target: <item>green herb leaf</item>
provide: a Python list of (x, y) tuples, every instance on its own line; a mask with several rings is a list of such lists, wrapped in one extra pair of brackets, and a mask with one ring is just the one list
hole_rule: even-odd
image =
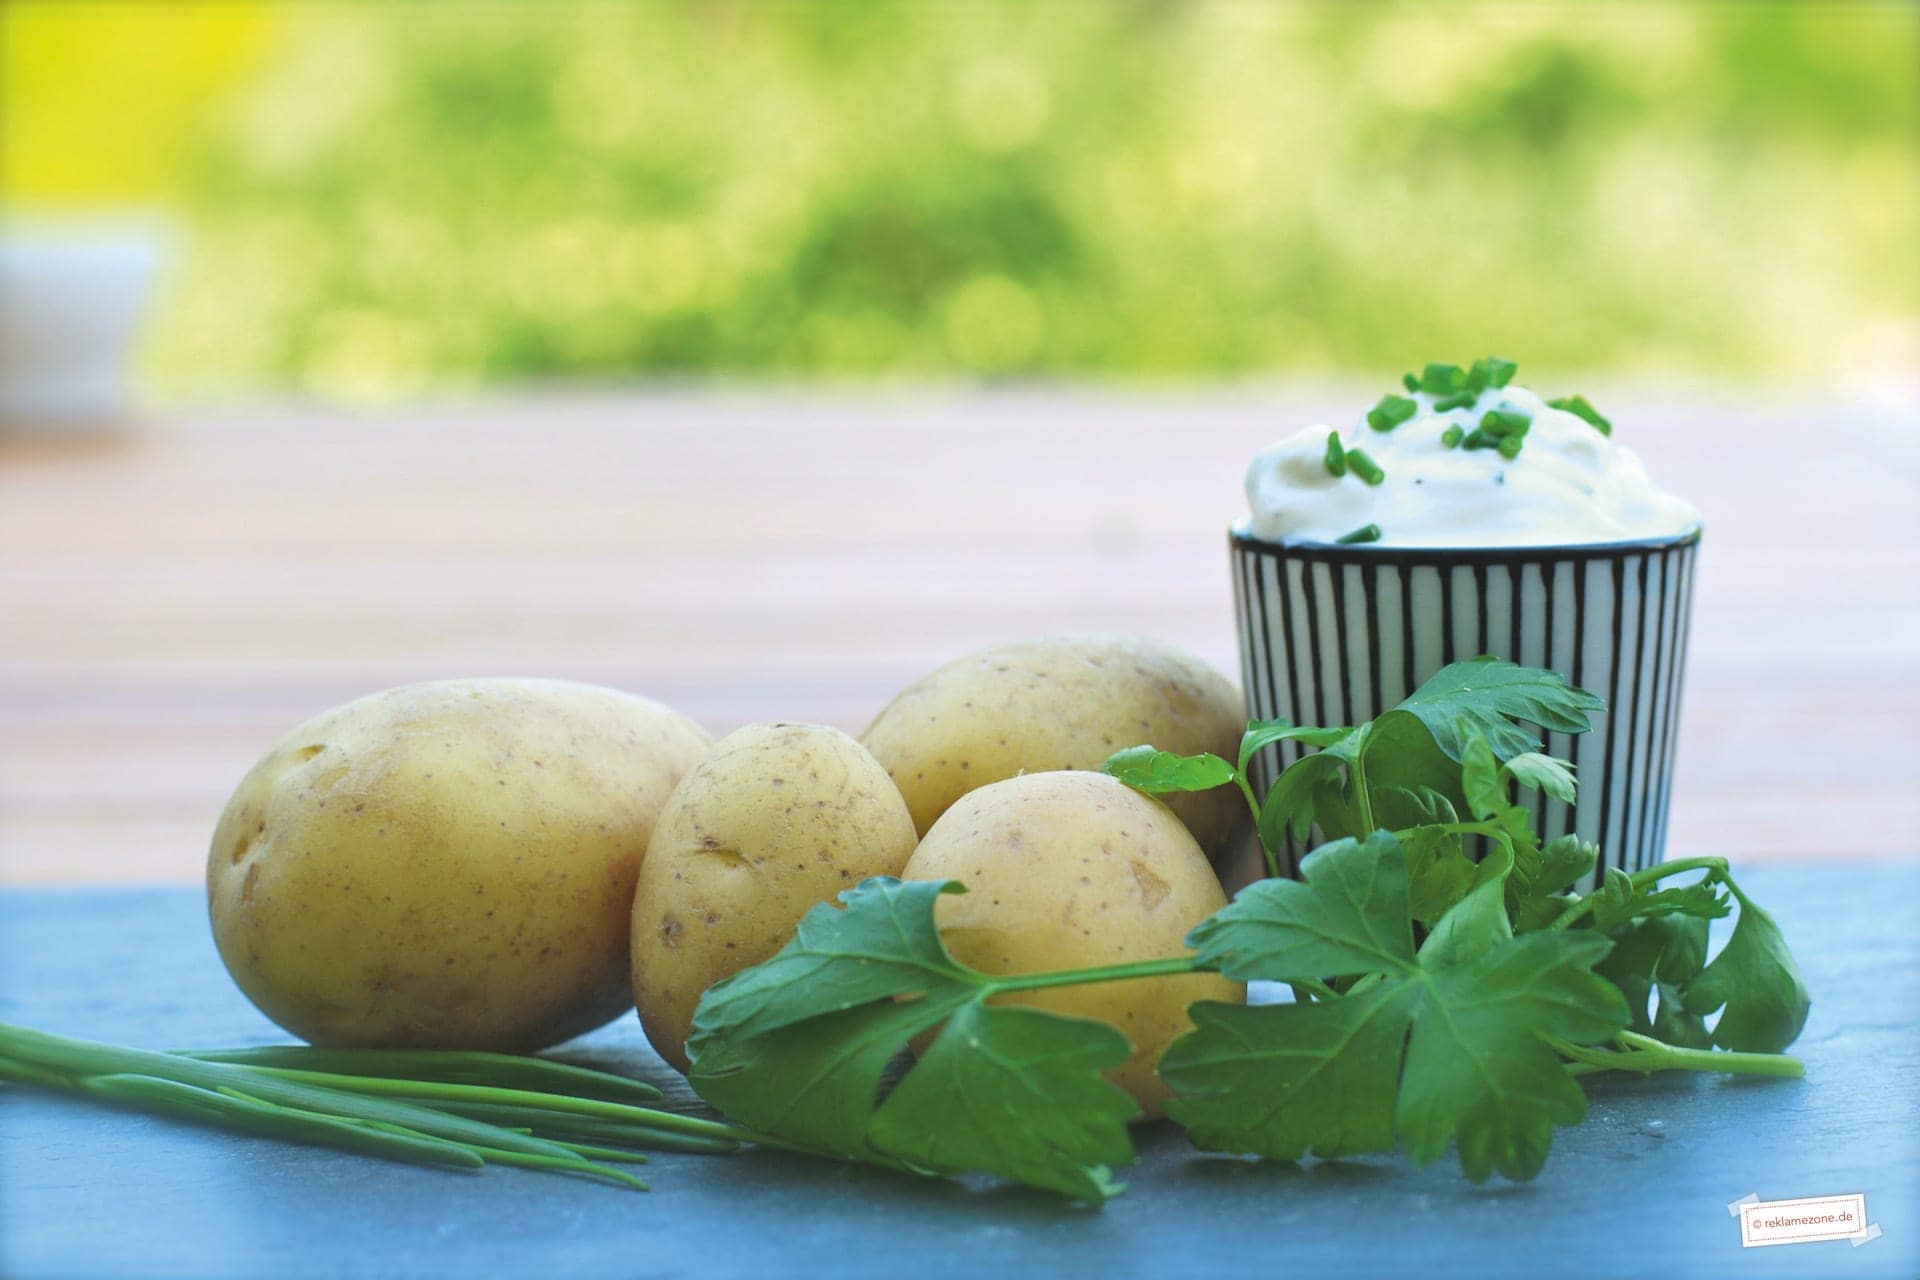
[(1569, 412), (1581, 418), (1600, 431), (1602, 435), (1610, 436), (1612, 429), (1610, 421), (1599, 413), (1583, 395), (1567, 396), (1546, 401), (1549, 407)]
[(1208, 754), (1185, 756), (1143, 745), (1117, 751), (1102, 764), (1102, 771), (1146, 794), (1155, 795), (1209, 790), (1234, 781), (1237, 775), (1235, 766), (1219, 756)]
[(1711, 963), (1684, 988), (1684, 1006), (1689, 1013), (1705, 1016), (1720, 1009), (1720, 1018), (1712, 1033), (1712, 1042), (1721, 1048), (1748, 1052), (1777, 1053), (1793, 1042), (1803, 1028), (1810, 1009), (1810, 998), (1796, 964), (1774, 920), (1729, 882), (1728, 887), (1739, 903), (1739, 913), (1732, 936)]
[[(1128, 1095), (1105, 1082), (1101, 1073), (1126, 1060), (1126, 1039), (1108, 1025), (1027, 1010), (985, 1009), (996, 981), (960, 964), (944, 949), (934, 919), (940, 894), (964, 891), (954, 883), (902, 882), (881, 876), (840, 894), (841, 908), (825, 903), (812, 908), (781, 953), (710, 988), (695, 1015), (689, 1079), (699, 1096), (759, 1133), (831, 1156), (921, 1170), (996, 1174), (1097, 1202), (1119, 1190), (1110, 1168), (1132, 1159), (1124, 1125), (1138, 1111)], [(886, 1070), (914, 1038), (937, 1028), (937, 1038), (890, 1094), (880, 1097)]]
[(1283, 719), (1250, 721), (1239, 748), (1238, 767), (1243, 774), (1257, 753), (1265, 747), (1284, 741), (1302, 741), (1317, 748), (1327, 746), (1344, 738), (1350, 732), (1346, 727), (1326, 728), (1294, 725)]
[(1521, 785), (1544, 793), (1570, 805), (1575, 804), (1577, 789), (1571, 762), (1536, 752), (1523, 752), (1506, 760), (1505, 765), (1506, 772)]
[(1464, 1171), (1476, 1182), (1496, 1171), (1519, 1180), (1534, 1176), (1546, 1156), (1553, 1125), (1577, 1122), (1586, 1102), (1548, 1041), (1590, 1045), (1614, 1035), (1628, 1020), (1619, 991), (1591, 971), (1610, 945), (1605, 937), (1570, 931), (1511, 937), (1501, 903), (1503, 869), (1495, 868), (1442, 919), (1418, 954), (1413, 953), (1407, 868), (1401, 844), (1383, 831), (1319, 847), (1302, 863), (1303, 882), (1267, 881), (1251, 887), (1190, 935), (1190, 943), (1230, 976), (1286, 981), (1343, 976), (1360, 978), (1347, 995), (1305, 1006), (1196, 1006), (1196, 1029), (1171, 1045), (1160, 1075), (1178, 1095), (1168, 1109), (1204, 1147), (1293, 1159), (1304, 1153), (1351, 1154), (1387, 1146), (1386, 1097), (1393, 1093), (1391, 1127), (1418, 1162), (1429, 1162), (1456, 1140)]
[(1539, 740), (1515, 722), (1525, 722), (1556, 732), (1579, 734), (1592, 727), (1587, 713), (1604, 709), (1604, 700), (1571, 685), (1552, 671), (1519, 666), (1488, 655), (1444, 667), (1390, 713), (1417, 717), (1427, 728), (1442, 752), (1451, 760), (1461, 761), (1468, 737), (1476, 731), (1485, 735), (1496, 756), (1504, 761), (1538, 748)]
[(1366, 420), (1369, 426), (1377, 431), (1388, 431), (1414, 417), (1418, 412), (1418, 405), (1414, 400), (1401, 396), (1389, 394), (1381, 398), (1367, 413)]
[(1111, 1169), (1134, 1159), (1126, 1124), (1139, 1112), (1131, 1097), (1101, 1075), (1127, 1060), (1131, 1046), (1122, 1034), (1107, 1024), (1020, 1008), (991, 1008), (975, 1003), (964, 1006), (875, 1114), (869, 1135), (877, 1147), (915, 1167), (946, 1174), (988, 1170), (1097, 1204), (1125, 1188), (1111, 1177)]

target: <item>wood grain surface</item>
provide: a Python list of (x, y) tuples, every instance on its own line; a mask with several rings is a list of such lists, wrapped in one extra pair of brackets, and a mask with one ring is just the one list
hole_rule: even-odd
[[(665, 698), (719, 733), (758, 718), (812, 719), (858, 732), (900, 685), (972, 647), (1049, 632), (1116, 629), (1160, 636), (1235, 670), (1224, 528), (1244, 510), (1239, 477), (1253, 451), (1303, 423), (1348, 416), (1365, 387), (1229, 391), (890, 393), (682, 392), (531, 394), (376, 415), (284, 407), (151, 420), (115, 440), (0, 436), (0, 882), (197, 879), (208, 834), (230, 787), (273, 740), (304, 717), (359, 693), (412, 680), (475, 674), (544, 674), (602, 682)], [(1588, 387), (1664, 484), (1696, 500), (1707, 520), (1669, 850), (1754, 857), (1911, 855), (1920, 845), (1920, 431), (1911, 403), (1733, 403)]]

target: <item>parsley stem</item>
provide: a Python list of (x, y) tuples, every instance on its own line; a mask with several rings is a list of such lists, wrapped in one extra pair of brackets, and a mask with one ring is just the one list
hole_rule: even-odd
[(1728, 860), (1722, 857), (1703, 856), (1664, 862), (1632, 874), (1630, 878), (1634, 888), (1642, 888), (1670, 876), (1696, 870), (1704, 870), (1715, 873), (1715, 877), (1724, 879), (1729, 869)]
[(989, 978), (986, 984), (991, 994), (1148, 977), (1182, 975), (1201, 971), (1197, 957), (1190, 955), (1083, 969)]
[(1574, 1060), (1567, 1068), (1568, 1074), (1581, 1075), (1604, 1070), (1620, 1070), (1646, 1074), (1666, 1070), (1689, 1070), (1795, 1079), (1804, 1076), (1804, 1063), (1790, 1055), (1694, 1049), (1676, 1046), (1636, 1032), (1621, 1031), (1614, 1042), (1625, 1047), (1621, 1052), (1579, 1046), (1558, 1038), (1549, 1038), (1550, 1045), (1563, 1056)]
[(1255, 838), (1259, 842), (1269, 878), (1278, 878), (1280, 874), (1277, 853), (1273, 848), (1269, 847), (1264, 835), (1259, 829), (1260, 821), (1260, 804), (1243, 767), (1234, 770), (1234, 780), (1247, 803), (1254, 821)]

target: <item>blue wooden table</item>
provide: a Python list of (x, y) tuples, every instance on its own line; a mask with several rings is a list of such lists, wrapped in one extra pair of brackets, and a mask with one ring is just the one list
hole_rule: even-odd
[[(1920, 1267), (1920, 861), (1753, 867), (1741, 879), (1776, 915), (1801, 960), (1815, 1005), (1798, 1050), (1809, 1066), (1805, 1081), (1592, 1078), (1590, 1120), (1558, 1135), (1548, 1167), (1533, 1184), (1469, 1186), (1450, 1157), (1422, 1171), (1397, 1158), (1292, 1166), (1200, 1155), (1168, 1126), (1144, 1130), (1129, 1192), (1099, 1212), (1005, 1185), (933, 1182), (764, 1151), (725, 1157), (660, 1155), (646, 1171), (652, 1194), (502, 1167), (474, 1174), (439, 1172), (228, 1134), (23, 1089), (0, 1089), (0, 1274), (7, 1277), (234, 1276), (700, 1277), (1118, 1275), (1307, 1276), (1916, 1277)], [(278, 1042), (281, 1037), (227, 981), (208, 938), (201, 895), (189, 889), (0, 891), (0, 1020), (154, 1048)], [(1726, 1204), (1750, 1193), (1773, 1199), (1863, 1191), (1880, 1239), (1744, 1249)], [(688, 1097), (627, 1019), (566, 1047), (568, 1056), (642, 1075)]]

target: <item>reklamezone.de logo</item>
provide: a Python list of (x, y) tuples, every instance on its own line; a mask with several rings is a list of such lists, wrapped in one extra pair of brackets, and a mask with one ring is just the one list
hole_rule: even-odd
[(1743, 1248), (1846, 1239), (1857, 1246), (1880, 1235), (1879, 1228), (1867, 1224), (1864, 1193), (1770, 1201), (1761, 1201), (1753, 1194), (1727, 1206), (1739, 1219)]

